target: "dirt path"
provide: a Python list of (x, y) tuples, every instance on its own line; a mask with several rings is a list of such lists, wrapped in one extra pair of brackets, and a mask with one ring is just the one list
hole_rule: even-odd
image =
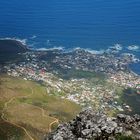
[[(54, 117), (49, 116), (51, 118), (55, 120), (49, 124), (49, 132), (53, 131), (52, 130), (51, 127), (52, 129), (52, 125), (56, 123), (57, 124), (59, 124), (59, 119), (58, 119)], [(37, 108), (41, 111), (42, 117), (44, 117), (48, 118), (48, 116), (49, 115), (45, 115), (45, 110), (43, 108), (36, 106), (32, 105)]]
[[(6, 119), (5, 116), (4, 112), (7, 108), (9, 103), (10, 104), (13, 100), (20, 98), (27, 98), (33, 95), (34, 93), (33, 89), (31, 87), (31, 94), (25, 96), (21, 96), (16, 98), (14, 97), (12, 98), (4, 104), (4, 106), (1, 117), (3, 121), (4, 121), (10, 124), (22, 129), (29, 138), (31, 140), (36, 140), (28, 133), (27, 129), (26, 129), (23, 127), (17, 124), (11, 122)], [(49, 124), (49, 132), (53, 131), (52, 130), (52, 125), (56, 123), (57, 123), (58, 125), (59, 121), (57, 118), (53, 117), (50, 117), (55, 120), (53, 122)], [(48, 118), (47, 114), (46, 116), (45, 114), (45, 110), (40, 107), (36, 106), (35, 107), (41, 110), (41, 113), (42, 117), (47, 117)]]
[(8, 105), (9, 104), (14, 100), (18, 98), (25, 98), (29, 97), (33, 95), (33, 89), (31, 89), (32, 93), (26, 96), (21, 96), (16, 98), (14, 97), (9, 100), (9, 101), (4, 104), (4, 106), (1, 117), (3, 121), (15, 126), (22, 129), (29, 138), (31, 140), (35, 140), (28, 132), (25, 128), (21, 126), (11, 122), (6, 119), (5, 116), (4, 111), (7, 109)]
[(59, 120), (55, 118), (54, 117), (55, 121), (53, 121), (53, 122), (49, 124), (49, 132), (52, 132), (52, 128), (53, 124), (56, 124), (54, 123), (59, 124)]

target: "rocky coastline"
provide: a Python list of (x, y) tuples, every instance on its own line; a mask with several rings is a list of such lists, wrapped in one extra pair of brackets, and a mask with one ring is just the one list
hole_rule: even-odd
[(7, 53), (11, 54), (12, 53), (16, 54), (19, 53), (23, 53), (30, 50), (28, 48), (26, 45), (26, 43), (25, 45), (22, 41), (14, 39), (6, 38), (8, 39), (0, 39), (0, 53)]

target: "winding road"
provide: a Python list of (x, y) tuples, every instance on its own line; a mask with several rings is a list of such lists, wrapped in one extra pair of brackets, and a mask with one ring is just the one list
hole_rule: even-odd
[[(5, 114), (4, 113), (8, 106), (8, 104), (9, 104), (14, 100), (18, 99), (19, 98), (27, 98), (33, 95), (34, 93), (33, 89), (31, 87), (31, 94), (24, 96), (16, 97), (18, 98), (14, 97), (12, 98), (4, 104), (4, 106), (1, 117), (3, 121), (10, 124), (22, 129), (29, 138), (31, 140), (35, 140), (29, 133), (26, 128), (23, 127), (17, 124), (13, 123), (9, 121), (5, 118)], [(50, 117), (55, 120), (49, 124), (49, 132), (53, 131), (52, 130), (53, 123), (54, 124), (56, 123), (59, 124), (59, 120), (57, 118), (53, 117)], [(42, 111), (41, 112), (42, 117), (47, 117), (48, 118), (47, 114), (46, 116), (45, 114), (45, 110), (37, 106), (34, 106)]]

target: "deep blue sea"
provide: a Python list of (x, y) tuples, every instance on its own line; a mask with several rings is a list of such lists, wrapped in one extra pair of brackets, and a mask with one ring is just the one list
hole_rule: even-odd
[[(27, 39), (28, 45), (38, 48), (63, 47), (67, 49), (78, 47), (94, 49), (98, 50), (105, 49), (117, 43), (123, 45), (121, 46), (127, 50), (128, 46), (134, 45), (138, 46), (134, 50), (130, 50), (139, 57), (140, 57), (140, 19), (140, 0), (0, 0), (0, 38), (9, 37), (14, 37), (22, 39)], [(140, 73), (140, 66), (135, 66), (132, 67)]]

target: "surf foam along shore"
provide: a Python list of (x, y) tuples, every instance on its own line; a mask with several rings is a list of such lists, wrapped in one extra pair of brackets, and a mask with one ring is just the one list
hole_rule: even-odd
[(140, 48), (139, 46), (135, 45), (130, 45), (132, 46), (128, 46), (127, 49), (131, 51), (138, 51)]
[(103, 50), (99, 51), (97, 50), (87, 49), (78, 47), (70, 49), (67, 49), (61, 46), (56, 47), (58, 46), (53, 46), (55, 47), (47, 48), (32, 48), (32, 50), (37, 51), (55, 51), (56, 50), (61, 51), (65, 53), (72, 52), (78, 50), (82, 50), (95, 54), (101, 54), (105, 51)]
[[(29, 44), (27, 44), (27, 39), (20, 39), (15, 37), (11, 38), (7, 38), (9, 37), (5, 38), (0, 38), (0, 53), (6, 52), (15, 53), (22, 53), (28, 51), (59, 51), (65, 53), (72, 52), (78, 50), (83, 50), (92, 54), (96, 54), (111, 53), (119, 53), (124, 54), (128, 54), (127, 50), (125, 53), (124, 52), (120, 52), (120, 51), (124, 50), (124, 47), (120, 44), (115, 44), (110, 47), (109, 47), (106, 49), (102, 49), (96, 50), (89, 48), (80, 48), (82, 47), (68, 48), (68, 49), (63, 46), (58, 46), (54, 45), (54, 47), (50, 47), (50, 48), (47, 47), (37, 48), (33, 46), (31, 47), (33, 48), (28, 47), (31, 45)], [(135, 51), (139, 50), (140, 47), (137, 45), (132, 45), (127, 47), (127, 49), (130, 51)], [(130, 55), (133, 55), (134, 62), (140, 62), (140, 58), (139, 60), (136, 55), (135, 58), (133, 53)]]
[(33, 51), (50, 51), (57, 50), (64, 51), (64, 48), (60, 46), (61, 47), (55, 47), (57, 46), (50, 48), (35, 48), (37, 49), (32, 48)]
[[(110, 53), (114, 52), (118, 53), (123, 50), (123, 48), (121, 44), (114, 44), (113, 46), (109, 47), (106, 49), (101, 49), (95, 50), (97, 49), (87, 48), (75, 47), (70, 49), (66, 49), (63, 47), (54, 47), (54, 49), (62, 50), (67, 53), (67, 52), (71, 52), (81, 50), (83, 50), (92, 54), (96, 54), (99, 55), (97, 54)], [(53, 48), (52, 49), (53, 51)]]
[(14, 38), (0, 38), (0, 53), (21, 53), (25, 52), (29, 50), (26, 44), (26, 40), (22, 40)]

